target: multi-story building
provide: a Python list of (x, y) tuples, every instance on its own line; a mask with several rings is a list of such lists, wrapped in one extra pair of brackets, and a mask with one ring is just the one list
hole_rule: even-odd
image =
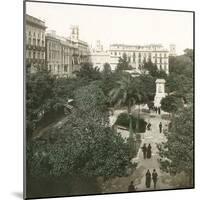
[(69, 38), (73, 45), (76, 49), (75, 53), (74, 54), (74, 58), (76, 62), (77, 60), (77, 64), (81, 65), (81, 64), (86, 62), (90, 62), (90, 52), (89, 47), (87, 43), (88, 42), (85, 42), (79, 39), (79, 27), (77, 26), (71, 26), (71, 33)]
[(33, 17), (29, 15), (26, 15), (26, 65), (31, 72), (35, 72), (37, 69), (38, 68), (45, 67), (45, 31), (46, 29), (45, 22), (37, 18)]
[(89, 49), (87, 43), (83, 41), (79, 40), (79, 32), (78, 27), (74, 27), (72, 30), (71, 36), (67, 38), (58, 36), (55, 31), (52, 31), (46, 34), (46, 63), (48, 68), (52, 73), (53, 74), (59, 77), (69, 77), (73, 76), (73, 72), (78, 70), (80, 69), (80, 65), (85, 62), (89, 62)]
[(61, 37), (57, 35), (55, 31), (52, 31), (48, 33), (47, 32), (45, 41), (46, 43), (46, 63), (49, 71), (54, 75), (61, 77), (67, 77), (72, 76), (72, 74), (74, 70), (74, 63), (73, 56), (76, 49), (73, 45), (71, 41), (66, 38)]
[(125, 53), (130, 63), (130, 66), (137, 71), (139, 71), (142, 66), (144, 62), (150, 61), (156, 65), (159, 71), (160, 70), (164, 70), (168, 75), (169, 71), (169, 62), (168, 64), (169, 56), (169, 51), (166, 49), (161, 45), (154, 45), (156, 44), (142, 46), (118, 44), (111, 44), (110, 47), (109, 51), (110, 55), (110, 64), (112, 69), (115, 69), (117, 65), (120, 56), (121, 58), (124, 53)]

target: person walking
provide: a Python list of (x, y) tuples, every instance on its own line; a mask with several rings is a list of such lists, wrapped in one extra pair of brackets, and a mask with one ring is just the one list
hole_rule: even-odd
[(162, 122), (160, 122), (159, 125), (159, 130), (161, 134), (162, 132)]
[(156, 106), (155, 109), (156, 114), (157, 114), (158, 108)]
[(152, 148), (150, 144), (149, 144), (147, 148), (147, 159), (150, 159), (151, 157), (152, 151), (151, 153), (151, 148)]
[(147, 130), (150, 131), (151, 129), (151, 123), (149, 121), (147, 125)]
[(150, 169), (148, 169), (145, 176), (146, 176), (146, 182), (145, 180), (146, 188), (150, 188), (151, 184), (151, 174), (149, 170)]
[(146, 159), (147, 155), (147, 148), (145, 142), (142, 148), (143, 156), (144, 159)]
[(161, 108), (159, 106), (158, 111), (159, 116), (161, 113)]
[(158, 175), (155, 169), (154, 169), (152, 174), (152, 178), (154, 185), (154, 189), (156, 189), (157, 179), (158, 181)]
[(131, 192), (136, 191), (136, 187), (134, 185), (132, 180), (128, 188), (128, 192)]

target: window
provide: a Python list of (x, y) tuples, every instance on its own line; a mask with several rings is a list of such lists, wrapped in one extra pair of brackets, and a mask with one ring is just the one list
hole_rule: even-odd
[(29, 58), (31, 58), (31, 51), (29, 51)]
[(40, 52), (37, 53), (37, 58), (40, 59)]
[(167, 71), (167, 67), (165, 63), (164, 66), (164, 71)]
[(66, 65), (68, 64), (64, 65), (64, 72), (67, 72), (68, 70), (68, 65)]
[(33, 38), (33, 45), (36, 45), (36, 40), (37, 39)]
[(115, 57), (117, 54), (117, 52), (115, 52)]
[(33, 58), (34, 60), (36, 56), (36, 52), (34, 50), (33, 54)]
[(133, 54), (133, 62), (135, 62), (135, 51)]

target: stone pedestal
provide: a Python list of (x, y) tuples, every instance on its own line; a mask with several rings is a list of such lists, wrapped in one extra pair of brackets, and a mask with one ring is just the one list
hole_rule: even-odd
[(154, 106), (158, 108), (162, 105), (160, 104), (162, 99), (162, 98), (166, 97), (165, 88), (165, 82), (167, 82), (163, 79), (157, 79), (156, 82), (156, 94), (154, 98)]

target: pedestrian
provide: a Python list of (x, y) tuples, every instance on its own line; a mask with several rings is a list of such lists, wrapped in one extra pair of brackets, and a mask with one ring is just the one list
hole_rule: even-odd
[(154, 185), (154, 189), (156, 189), (157, 179), (158, 181), (158, 175), (155, 169), (154, 169), (152, 174), (152, 178)]
[(147, 159), (150, 159), (151, 157), (152, 151), (151, 153), (151, 148), (152, 148), (150, 144), (149, 144), (147, 148)]
[(155, 109), (156, 114), (157, 114), (157, 110), (158, 110), (156, 106)]
[(146, 176), (146, 182), (145, 180), (146, 188), (150, 188), (151, 184), (151, 174), (149, 170), (150, 169), (148, 169), (145, 176)]
[(131, 192), (136, 191), (136, 187), (134, 185), (132, 180), (130, 184), (128, 187), (128, 192)]
[(151, 130), (151, 124), (150, 121), (147, 125), (147, 130)]
[(147, 149), (145, 142), (142, 148), (143, 156), (144, 159), (146, 159)]
[(161, 123), (160, 121), (159, 126), (160, 133), (162, 133), (162, 121)]
[(161, 110), (159, 106), (158, 111), (159, 116), (161, 114)]

